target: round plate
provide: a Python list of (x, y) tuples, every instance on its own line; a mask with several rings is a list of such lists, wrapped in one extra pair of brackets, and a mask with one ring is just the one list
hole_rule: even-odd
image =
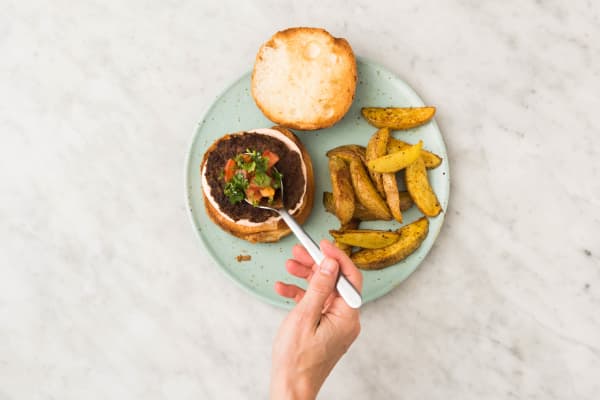
[[(204, 152), (217, 139), (227, 133), (274, 126), (256, 106), (250, 92), (250, 73), (247, 73), (225, 90), (210, 107), (200, 123), (192, 142), (187, 161), (186, 175), (188, 204), (192, 221), (207, 251), (218, 265), (238, 284), (269, 303), (286, 308), (292, 308), (293, 302), (278, 295), (273, 288), (275, 281), (293, 282), (305, 288), (305, 282), (289, 275), (285, 268), (285, 262), (291, 255), (291, 248), (297, 241), (293, 235), (288, 236), (276, 243), (266, 244), (252, 244), (227, 234), (212, 222), (206, 214), (203, 202), (199, 169)], [(360, 57), (357, 61), (358, 81), (354, 103), (346, 116), (333, 127), (311, 132), (296, 131), (297, 136), (302, 140), (311, 155), (315, 172), (315, 202), (312, 213), (304, 227), (317, 243), (323, 238), (331, 239), (328, 229), (338, 229), (339, 223), (335, 217), (325, 211), (321, 201), (323, 192), (331, 190), (325, 151), (342, 144), (356, 144), (365, 145), (376, 130), (363, 119), (360, 113), (361, 107), (394, 106), (399, 107), (424, 106), (423, 101), (405, 82), (386, 69)], [(431, 248), (441, 228), (444, 217), (443, 211), (439, 216), (430, 219), (429, 234), (418, 250), (400, 263), (378, 271), (363, 271), (364, 281), (363, 298), (366, 303), (387, 293), (410, 275), (421, 263)], [(449, 193), (449, 171), (445, 144), (436, 122), (433, 120), (423, 126), (406, 131), (394, 131), (393, 136), (411, 143), (423, 140), (425, 148), (443, 158), (442, 164), (437, 168), (429, 171), (430, 182), (444, 210), (447, 209)], [(396, 229), (402, 225), (394, 221), (378, 221), (361, 223), (361, 228)], [(412, 222), (422, 216), (416, 206), (403, 213), (404, 224)], [(252, 258), (247, 261), (237, 261), (237, 255), (247, 255)]]

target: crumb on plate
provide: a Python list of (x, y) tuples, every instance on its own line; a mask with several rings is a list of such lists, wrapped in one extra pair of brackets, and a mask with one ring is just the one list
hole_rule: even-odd
[(238, 262), (249, 261), (251, 260), (251, 255), (247, 255), (241, 254), (235, 257)]

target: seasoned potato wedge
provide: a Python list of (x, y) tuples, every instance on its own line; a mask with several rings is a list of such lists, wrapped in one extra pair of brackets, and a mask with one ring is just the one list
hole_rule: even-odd
[(367, 108), (362, 108), (361, 112), (363, 116), (369, 123), (378, 128), (382, 128), (386, 127), (395, 130), (404, 130), (413, 128), (421, 125), (431, 120), (435, 113), (435, 107), (398, 108), (385, 108), (369, 107)]
[(410, 195), (407, 191), (400, 191), (399, 193), (400, 205), (400, 209), (402, 212), (407, 210), (411, 208), (412, 207), (414, 203), (411, 196)]
[(425, 215), (431, 217), (437, 216), (442, 210), (441, 206), (436, 195), (432, 189), (429, 182), (426, 169), (423, 161), (420, 156), (417, 160), (406, 168), (405, 177), (407, 189), (420, 211)]
[[(366, 208), (359, 202), (355, 200), (355, 206), (353, 218), (362, 221), (369, 221), (378, 220), (377, 216)], [(332, 192), (323, 192), (323, 204), (326, 211), (336, 216), (335, 211), (333, 196)], [(409, 208), (413, 205), (412, 199), (408, 193), (409, 192), (401, 192), (401, 207), (406, 207), (402, 209), (403, 211)]]
[[(374, 133), (367, 144), (366, 151), (366, 162), (373, 160), (387, 154), (387, 144), (390, 136), (390, 132), (388, 128), (381, 128)], [(386, 193), (384, 190), (381, 173), (369, 170), (369, 173), (375, 186), (382, 197), (385, 197)]]
[(364, 146), (349, 144), (351, 145), (342, 145), (328, 151), (325, 156), (329, 157), (336, 156), (342, 158), (344, 161), (349, 162), (354, 159), (360, 159), (364, 163), (366, 163), (366, 150)]
[(335, 239), (338, 242), (357, 247), (371, 249), (375, 249), (388, 246), (394, 243), (400, 239), (400, 233), (393, 231), (374, 230), (366, 229), (347, 229), (345, 230), (329, 230), (330, 233)]
[(398, 189), (398, 185), (395, 173), (385, 173), (381, 174), (382, 178), (382, 182), (386, 196), (385, 198), (393, 218), (399, 222), (402, 222), (402, 216), (400, 198), (400, 194)]
[(377, 216), (377, 219), (390, 220), (391, 216), (388, 206), (378, 193), (371, 181), (361, 161), (353, 160), (349, 164), (351, 177), (355, 195), (358, 201), (370, 211)]
[[(336, 238), (333, 243), (333, 244), (341, 250), (343, 251), (349, 256), (351, 255), (353, 246), (349, 244), (339, 242)], [(358, 229), (360, 222), (360, 221), (356, 219), (351, 219), (348, 223), (344, 224), (342, 224), (340, 229), (343, 231), (346, 230), (353, 230)]]
[(335, 214), (339, 219), (341, 224), (347, 224), (352, 218), (354, 213), (355, 203), (355, 198), (348, 166), (344, 160), (336, 156), (329, 157), (329, 165), (330, 177), (332, 186)]
[(412, 254), (421, 244), (428, 234), (429, 223), (427, 217), (422, 218), (399, 229), (400, 239), (389, 246), (377, 249), (364, 249), (352, 254), (351, 258), (357, 267), (366, 270), (370, 270), (381, 269), (397, 263)]
[[(324, 207), (326, 211), (334, 215), (335, 215), (335, 209), (333, 197), (333, 193), (331, 192), (323, 192), (322, 202)], [(359, 204), (361, 203), (356, 203)]]
[[(442, 162), (442, 158), (435, 154), (426, 150), (422, 149), (421, 152), (421, 156), (424, 162), (427, 169), (432, 169), (438, 167)], [(405, 149), (411, 146), (411, 144), (400, 140), (395, 138), (390, 137), (388, 141), (387, 152), (392, 153)]]
[(339, 242), (335, 240), (334, 239), (333, 243), (336, 247), (343, 251), (346, 255), (351, 256), (353, 247), (349, 245), (342, 243)]
[(405, 168), (419, 158), (423, 144), (421, 140), (417, 144), (393, 153), (390, 153), (381, 157), (368, 161), (367, 166), (370, 170), (383, 173), (393, 173)]

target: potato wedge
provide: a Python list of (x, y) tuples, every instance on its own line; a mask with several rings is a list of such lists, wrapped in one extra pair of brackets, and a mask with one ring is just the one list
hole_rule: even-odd
[[(355, 202), (355, 211), (352, 219), (356, 219), (360, 221), (373, 221), (378, 219), (376, 215), (370, 211), (359, 202)], [(400, 204), (400, 210), (403, 212), (411, 208), (414, 204), (410, 194), (406, 191), (399, 192)], [(333, 200), (333, 194), (330, 192), (323, 192), (323, 204), (326, 211), (334, 215), (335, 215), (335, 210)]]
[(404, 259), (414, 252), (421, 244), (428, 234), (429, 224), (427, 217), (423, 217), (418, 220), (399, 229), (400, 239), (389, 246), (377, 249), (364, 249), (352, 254), (351, 258), (357, 267), (366, 270), (372, 270), (381, 269), (397, 263)]
[(393, 231), (374, 230), (366, 229), (347, 229), (345, 230), (331, 230), (329, 231), (336, 241), (342, 243), (356, 247), (371, 249), (375, 249), (388, 246), (394, 243), (400, 239), (400, 233)]
[(385, 198), (393, 218), (399, 222), (402, 222), (402, 216), (400, 200), (400, 194), (398, 188), (397, 178), (395, 173), (385, 173), (381, 174), (382, 178), (382, 183), (386, 194)]
[(334, 215), (335, 215), (335, 208), (333, 198), (333, 193), (331, 192), (323, 192), (322, 202), (326, 212), (328, 212)]
[[(387, 154), (387, 143), (390, 136), (390, 132), (388, 128), (381, 128), (374, 133), (367, 144), (366, 151), (366, 162), (373, 160)], [(386, 194), (384, 190), (381, 173), (369, 170), (369, 173), (375, 186), (382, 197), (385, 197)]]
[(404, 130), (414, 128), (424, 124), (432, 119), (436, 111), (435, 107), (430, 106), (428, 107), (402, 108), (380, 108), (374, 107), (362, 108), (361, 112), (363, 116), (369, 123), (378, 128), (389, 128), (395, 130)]
[[(369, 221), (378, 220), (377, 216), (366, 208), (359, 202), (355, 200), (355, 206), (353, 218), (362, 221)], [(333, 195), (331, 192), (323, 192), (323, 204), (326, 211), (336, 216)], [(401, 193), (401, 207), (407, 207), (402, 210), (410, 208), (413, 204), (412, 199), (407, 192), (403, 192), (404, 196)]]
[(351, 145), (342, 145), (328, 151), (325, 156), (329, 157), (336, 156), (341, 158), (345, 161), (349, 163), (352, 159), (360, 159), (364, 163), (366, 163), (366, 150), (364, 146), (349, 144)]
[(329, 157), (329, 168), (332, 187), (335, 214), (339, 219), (341, 224), (347, 224), (352, 218), (354, 213), (355, 203), (355, 198), (348, 166), (344, 160), (336, 156)]
[(384, 220), (391, 220), (391, 215), (388, 206), (378, 193), (371, 181), (361, 161), (353, 160), (349, 164), (351, 177), (355, 195), (358, 201), (370, 211), (379, 219)]
[(400, 191), (399, 193), (400, 205), (400, 209), (402, 212), (407, 210), (411, 208), (414, 204), (413, 200), (409, 193), (406, 191)]
[[(424, 162), (427, 169), (432, 169), (438, 167), (442, 162), (442, 158), (435, 154), (426, 150), (422, 149), (421, 152), (421, 156)], [(388, 141), (387, 152), (392, 153), (405, 149), (411, 146), (411, 144), (400, 140), (395, 138), (390, 137)]]
[(423, 142), (421, 141), (414, 145), (396, 152), (385, 155), (367, 162), (367, 166), (370, 170), (383, 173), (393, 173), (405, 168), (420, 157)]
[(430, 217), (436, 217), (442, 210), (441, 206), (436, 195), (432, 189), (429, 182), (426, 169), (423, 161), (420, 156), (417, 160), (406, 168), (405, 178), (406, 182), (406, 187), (414, 202), (423, 214)]
[(335, 240), (333, 242), (334, 246), (335, 246), (344, 252), (346, 255), (351, 256), (353, 247), (349, 245), (342, 243), (339, 242)]
[[(352, 252), (353, 246), (351, 245), (339, 242), (337, 239), (334, 239), (333, 244), (341, 250), (345, 252), (348, 256), (350, 256)], [(358, 229), (360, 222), (360, 221), (356, 219), (351, 219), (348, 223), (344, 224), (342, 224), (340, 229), (343, 230), (351, 230)]]

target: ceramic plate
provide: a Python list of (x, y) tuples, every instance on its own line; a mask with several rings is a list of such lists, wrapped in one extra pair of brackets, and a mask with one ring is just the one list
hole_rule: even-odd
[[(192, 221), (208, 254), (225, 273), (244, 288), (269, 303), (289, 309), (294, 303), (275, 294), (273, 287), (276, 281), (294, 282), (305, 288), (304, 282), (289, 275), (285, 268), (285, 261), (291, 256), (291, 248), (297, 241), (293, 235), (272, 244), (252, 244), (229, 235), (212, 223), (204, 209), (199, 168), (205, 150), (218, 138), (227, 133), (273, 126), (256, 107), (250, 92), (250, 72), (235, 82), (218, 97), (208, 110), (201, 121), (192, 142), (187, 161), (186, 174), (188, 204)], [(325, 151), (336, 146), (351, 143), (365, 145), (376, 129), (365, 122), (360, 113), (361, 106), (423, 106), (423, 101), (404, 81), (382, 67), (364, 59), (357, 59), (358, 81), (354, 103), (345, 117), (333, 127), (322, 130), (307, 132), (295, 131), (307, 148), (312, 158), (316, 182), (315, 203), (311, 216), (303, 227), (318, 243), (321, 238), (331, 238), (327, 230), (338, 228), (339, 224), (336, 218), (324, 210), (321, 201), (323, 191), (331, 191)], [(386, 294), (409, 276), (422, 262), (431, 248), (442, 226), (444, 213), (430, 220), (429, 234), (418, 250), (400, 263), (379, 271), (363, 271), (364, 279), (363, 299), (368, 302)], [(443, 163), (436, 169), (429, 171), (429, 178), (444, 210), (447, 209), (449, 193), (449, 172), (445, 143), (434, 119), (426, 125), (407, 131), (394, 131), (393, 136), (411, 143), (423, 140), (425, 148), (443, 157)], [(362, 223), (361, 227), (385, 229), (396, 229), (402, 225), (394, 221)], [(404, 213), (404, 223), (410, 223), (422, 215), (415, 206)], [(237, 255), (247, 255), (251, 257), (250, 261), (237, 262)]]

